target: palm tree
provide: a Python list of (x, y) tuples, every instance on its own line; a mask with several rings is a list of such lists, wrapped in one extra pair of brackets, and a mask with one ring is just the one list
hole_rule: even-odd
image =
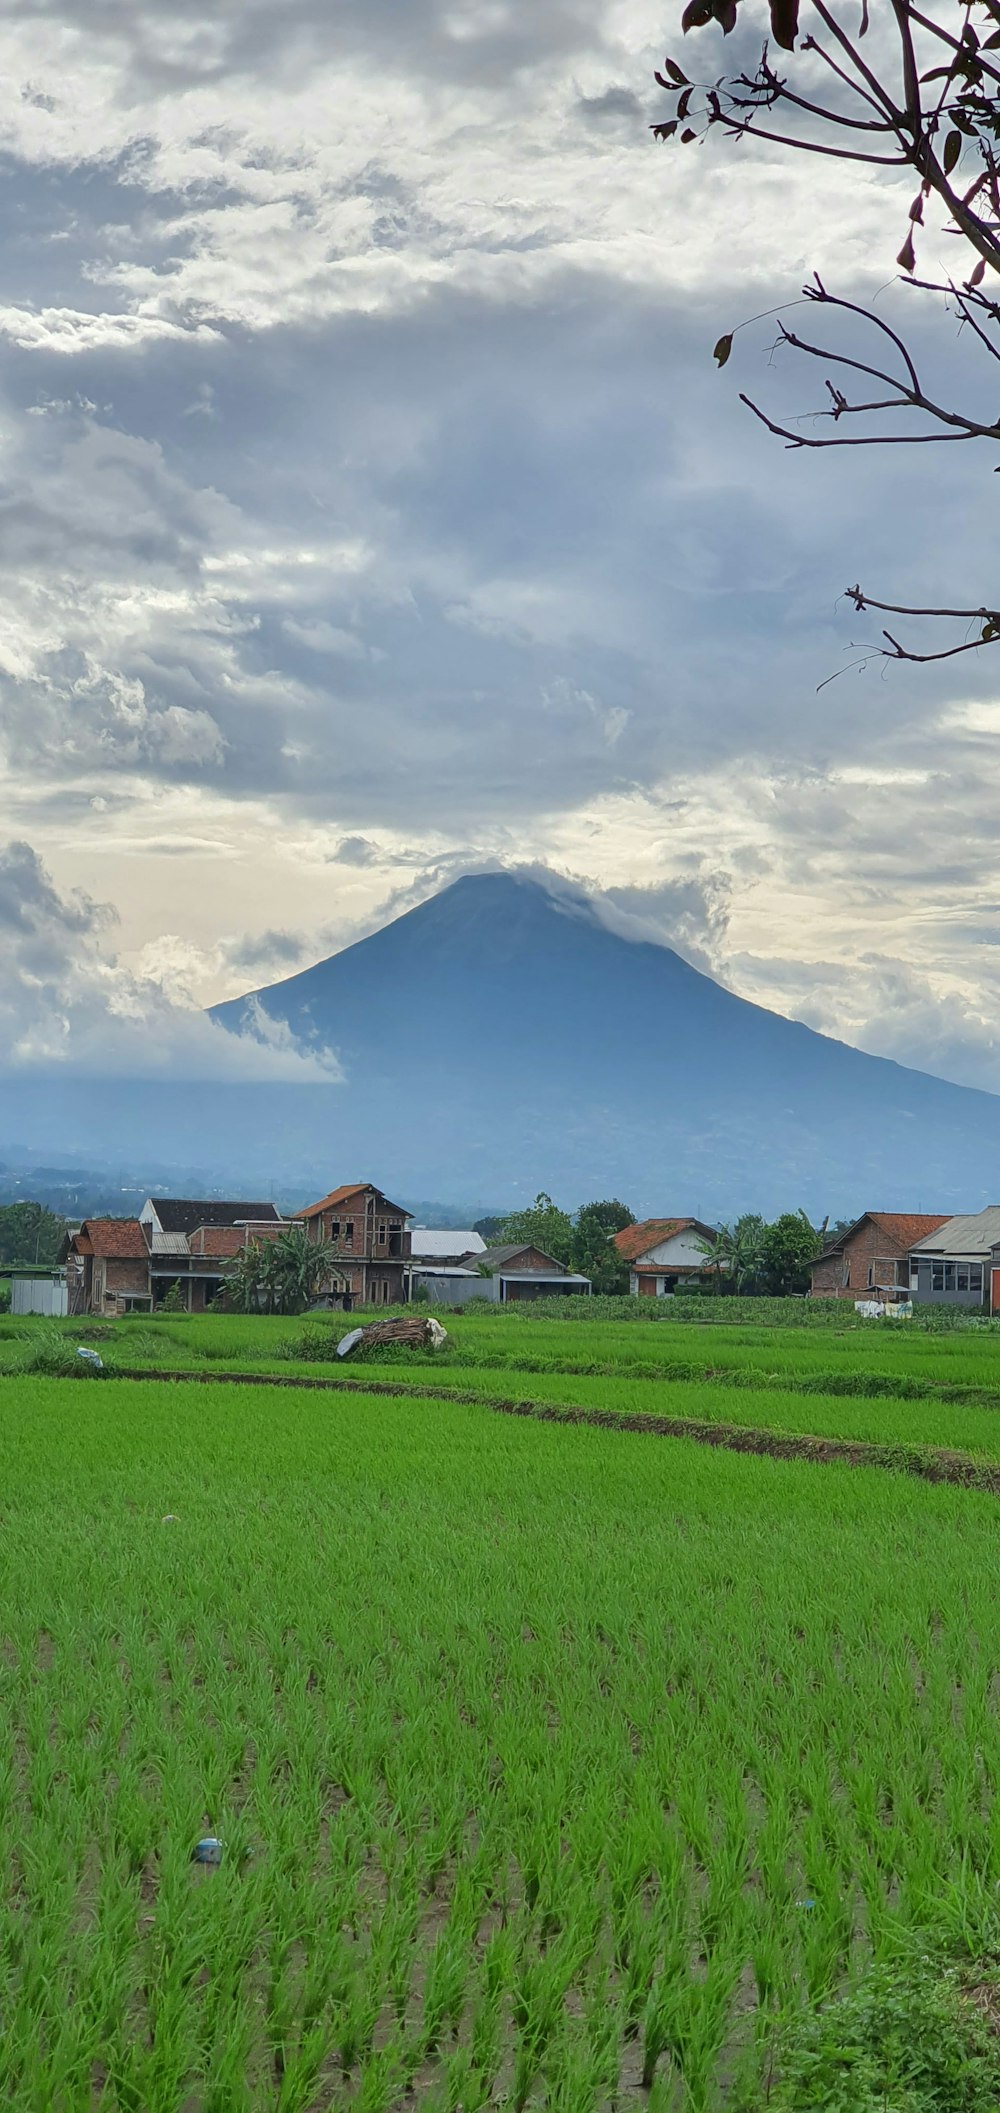
[(331, 1243), (311, 1243), (303, 1224), (288, 1225), (274, 1240), (251, 1237), (245, 1243), (227, 1280), (228, 1293), (239, 1311), (284, 1315), (300, 1313), (308, 1306), (331, 1278), (344, 1283), (343, 1271), (336, 1266), (336, 1250)]
[(281, 1303), (276, 1310), (286, 1313), (301, 1312), (309, 1305), (332, 1277), (342, 1285), (345, 1281), (343, 1271), (335, 1266), (336, 1249), (331, 1242), (314, 1243), (310, 1241), (304, 1225), (293, 1225), (286, 1229), (272, 1245)]
[(764, 1221), (757, 1214), (747, 1213), (730, 1225), (723, 1224), (718, 1229), (714, 1240), (699, 1239), (694, 1244), (713, 1264), (716, 1271), (717, 1289), (721, 1290), (721, 1277), (726, 1276), (737, 1294), (753, 1284), (760, 1272), (763, 1240), (765, 1229)]

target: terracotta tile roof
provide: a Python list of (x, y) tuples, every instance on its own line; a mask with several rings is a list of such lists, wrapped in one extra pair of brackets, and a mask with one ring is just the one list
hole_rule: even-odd
[(647, 1220), (623, 1229), (615, 1235), (614, 1243), (621, 1256), (630, 1262), (636, 1260), (663, 1241), (682, 1231), (694, 1229), (701, 1235), (709, 1234), (710, 1229), (690, 1217)]
[(315, 1203), (296, 1214), (301, 1218), (308, 1219), (332, 1210), (352, 1198), (372, 1190), (380, 1199), (388, 1211), (400, 1216), (408, 1216), (401, 1206), (393, 1204), (371, 1183), (355, 1183), (342, 1185), (335, 1189)]
[[(714, 1264), (706, 1258), (703, 1262), (695, 1264), (686, 1262), (681, 1266), (671, 1264), (666, 1273), (673, 1274), (677, 1269), (685, 1278), (699, 1274), (714, 1275)], [(643, 1265), (640, 1261), (632, 1264), (634, 1275), (654, 1279), (663, 1275), (665, 1264), (655, 1264)]]
[(928, 1237), (949, 1221), (949, 1214), (896, 1214), (873, 1211), (868, 1211), (823, 1249), (821, 1257), (838, 1253), (865, 1222), (873, 1223), (899, 1246), (902, 1253), (908, 1252), (917, 1242)]
[(906, 1251), (918, 1241), (933, 1233), (948, 1221), (950, 1214), (892, 1214), (873, 1212), (868, 1214), (874, 1222)]
[[(73, 1243), (78, 1253), (91, 1253), (100, 1258), (111, 1259), (148, 1259), (148, 1248), (139, 1221), (134, 1218), (119, 1219), (95, 1218), (85, 1220)], [(81, 1244), (86, 1239), (87, 1247)]]

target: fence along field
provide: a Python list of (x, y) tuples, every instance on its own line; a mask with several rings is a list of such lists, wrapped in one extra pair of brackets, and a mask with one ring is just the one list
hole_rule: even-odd
[[(999, 1628), (996, 1499), (874, 1472), (800, 1466), (497, 1418), (472, 1403), (262, 1388), (21, 1377), (0, 1382), (8, 1474), (2, 1517), (0, 2088), (13, 2105), (149, 2109), (464, 2108), (647, 2109), (813, 2107), (783, 2063), (781, 2029), (916, 1933), (985, 1948), (996, 1939)], [(206, 1833), (224, 1841), (218, 1869), (191, 1864), (191, 1848)], [(882, 1413), (916, 1405), (843, 1400), (834, 1407)]]

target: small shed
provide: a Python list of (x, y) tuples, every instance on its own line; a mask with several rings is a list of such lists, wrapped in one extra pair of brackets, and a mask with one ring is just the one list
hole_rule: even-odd
[(9, 1277), (11, 1297), (10, 1311), (13, 1316), (37, 1315), (52, 1318), (65, 1317), (68, 1312), (68, 1293), (65, 1274), (61, 1272), (47, 1276), (31, 1272), (20, 1274), (12, 1272)]

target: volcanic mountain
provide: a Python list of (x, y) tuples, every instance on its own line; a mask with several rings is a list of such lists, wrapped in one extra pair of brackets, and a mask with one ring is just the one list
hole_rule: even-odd
[(371, 1176), (395, 1193), (520, 1202), (544, 1186), (569, 1208), (590, 1198), (619, 1194), (638, 1212), (667, 1211), (710, 1217), (754, 1206), (768, 1213), (802, 1204), (815, 1213), (883, 1209), (974, 1210), (1000, 1194), (1000, 1099), (858, 1051), (731, 994), (662, 945), (624, 937), (609, 928), (590, 902), (516, 873), (467, 876), (369, 937), (297, 975), (213, 1010), (227, 1029), (251, 1027), (258, 1007), (306, 1043), (335, 1049), (344, 1083), (322, 1088), (266, 1087), (269, 1135), (245, 1138), (245, 1176), (263, 1161), (288, 1170), (310, 1158), (318, 1183)]

